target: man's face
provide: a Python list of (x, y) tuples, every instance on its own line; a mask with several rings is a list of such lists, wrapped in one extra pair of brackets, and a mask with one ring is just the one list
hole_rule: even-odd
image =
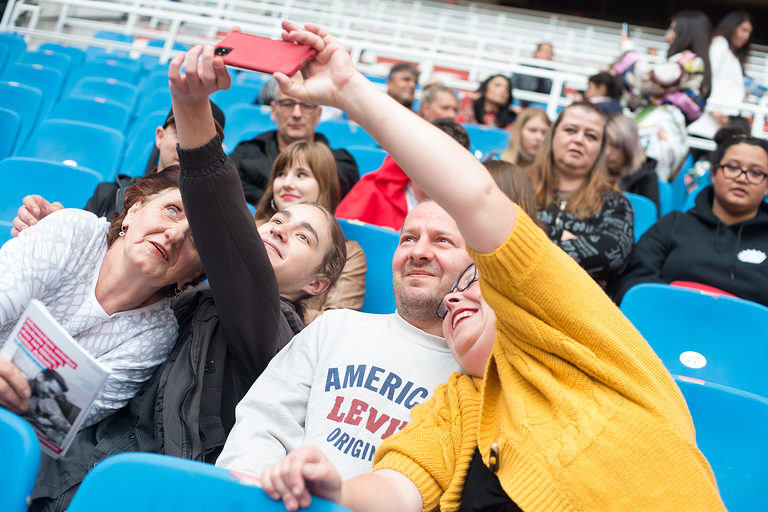
[(156, 130), (156, 147), (159, 149), (158, 170), (162, 170), (171, 165), (178, 164), (179, 160), (177, 150), (178, 137), (175, 124), (172, 122), (165, 127), (158, 127)]
[(284, 94), (278, 88), (275, 99), (272, 103), (272, 119), (276, 122), (279, 142), (283, 145), (287, 145), (293, 142), (300, 141), (310, 142), (314, 141), (315, 129), (321, 117), (321, 108), (316, 105), (305, 104)]
[(400, 241), (393, 258), (393, 285), (397, 310), (405, 320), (413, 324), (436, 326), (441, 330), (441, 322), (435, 312), (439, 304), (461, 274), (471, 262), (462, 236), (454, 220), (436, 202), (428, 201), (418, 205), (406, 217), (400, 236)]
[(422, 103), (421, 108), (422, 114), (425, 119), (430, 122), (442, 118), (449, 118), (455, 120), (458, 115), (459, 109), (459, 102), (455, 95), (446, 91), (441, 91), (436, 93), (433, 101), (429, 104)]
[(538, 59), (547, 60), (553, 60), (553, 48), (550, 44), (546, 43), (541, 43), (534, 53), (534, 57)]
[(394, 99), (408, 108), (410, 108), (414, 101), (417, 79), (414, 74), (407, 70), (403, 70), (394, 74), (387, 82), (387, 92)]

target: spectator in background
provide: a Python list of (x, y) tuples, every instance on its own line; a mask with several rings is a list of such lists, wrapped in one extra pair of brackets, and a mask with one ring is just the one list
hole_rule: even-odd
[[(744, 102), (746, 94), (744, 75), (745, 65), (750, 51), (753, 28), (751, 17), (747, 12), (740, 10), (727, 14), (715, 28), (709, 50), (709, 60), (711, 67), (711, 91), (708, 101), (714, 103), (719, 102), (737, 104)], [(707, 108), (702, 116), (688, 127), (689, 133), (709, 138), (713, 138), (716, 131), (724, 126), (730, 118), (739, 119), (748, 126), (747, 121), (739, 117), (739, 110), (724, 110), (720, 107), (713, 106)]]
[[(291, 205), (305, 202), (316, 203), (334, 214), (340, 200), (340, 190), (336, 168), (332, 153), (326, 145), (318, 142), (295, 142), (288, 146), (275, 160), (265, 192), (257, 206), (254, 218), (258, 227), (267, 222), (276, 214)], [(298, 309), (306, 325), (326, 310), (346, 308), (358, 310), (362, 307), (365, 292), (366, 258), (358, 242), (346, 240), (346, 261), (340, 276), (324, 293), (301, 300)]]
[(647, 155), (657, 161), (657, 176), (665, 182), (673, 178), (688, 152), (686, 126), (700, 117), (710, 91), (709, 39), (710, 23), (705, 14), (698, 11), (683, 11), (673, 16), (665, 37), (669, 44), (668, 61), (651, 67), (633, 48), (633, 44), (626, 34), (622, 32), (622, 50), (625, 52), (612, 69), (621, 79), (628, 106), (638, 114), (637, 121), (641, 144)]
[(496, 127), (505, 129), (515, 121), (515, 114), (511, 108), (513, 99), (511, 82), (505, 75), (497, 74), (489, 77), (482, 82), (473, 96), (466, 96), (462, 99), (460, 114), (457, 120), (463, 123), (473, 123)]
[(500, 159), (517, 165), (524, 169), (528, 169), (534, 161), (542, 145), (551, 126), (551, 122), (543, 109), (536, 107), (528, 107), (520, 113), (512, 130), (508, 148), (501, 153)]
[(418, 81), (419, 75), (418, 69), (410, 63), (400, 63), (393, 66), (390, 71), (387, 80), (387, 93), (406, 108), (411, 109), (415, 99), (415, 92)]
[[(521, 89), (527, 91), (536, 92), (544, 94), (550, 94), (553, 80), (547, 78), (516, 73), (511, 76), (512, 89)], [(532, 56), (541, 61), (552, 61), (554, 56), (553, 47), (549, 42), (542, 42), (537, 45)], [(520, 101), (522, 107), (526, 107), (531, 103), (526, 101)], [(544, 66), (537, 66), (543, 69), (549, 69)]]
[[(395, 161), (388, 155), (378, 170), (365, 174), (340, 204), (336, 212), (337, 218), (354, 219), (384, 227), (399, 230), (402, 226), (407, 214), (426, 197), (418, 187), (413, 186), (410, 180)], [(453, 119), (438, 119), (431, 123), (447, 133), (468, 150), (470, 146), (469, 136), (464, 128)]]
[(275, 98), (278, 87), (277, 82), (272, 78), (271, 78), (265, 82), (261, 88), (255, 102), (253, 103), (264, 105), (271, 105)]
[(573, 104), (561, 111), (550, 132), (529, 173), (534, 187), (540, 219), (545, 225), (548, 237), (573, 258), (595, 279), (605, 287), (626, 265), (633, 246), (633, 211), (629, 202), (608, 179), (604, 161), (605, 131), (606, 120), (602, 110), (587, 101)]
[(764, 201), (768, 191), (768, 142), (748, 136), (731, 137), (719, 145), (711, 156), (712, 168), (712, 184), (697, 194), (695, 207), (685, 212), (674, 211), (662, 218), (642, 235), (635, 248), (626, 271), (617, 284), (614, 296), (618, 303), (633, 285), (645, 282), (672, 283), (676, 281), (702, 284), (730, 294), (768, 306), (768, 205)]
[[(278, 89), (272, 102), (272, 118), (276, 123), (277, 129), (260, 134), (250, 140), (239, 143), (229, 156), (236, 166), (242, 182), (247, 202), (253, 205), (258, 204), (267, 185), (274, 160), (291, 143), (299, 141), (308, 142), (318, 142), (330, 146), (328, 139), (323, 135), (315, 131), (320, 119), (322, 110), (320, 106), (303, 103), (287, 96)], [(342, 198), (359, 179), (357, 165), (351, 154), (344, 149), (332, 149), (337, 168)]]
[(620, 190), (641, 195), (651, 199), (655, 204), (660, 215), (659, 183), (655, 170), (656, 163), (654, 159), (645, 157), (645, 153), (640, 145), (637, 127), (634, 121), (619, 113), (609, 117), (606, 126), (605, 162), (608, 173), (609, 180), (618, 186)]
[(588, 78), (588, 87), (583, 96), (589, 101), (602, 109), (606, 115), (620, 114), (622, 110), (618, 100), (621, 94), (621, 84), (616, 76), (608, 72), (600, 72)]
[(431, 122), (441, 118), (456, 119), (459, 111), (459, 101), (454, 91), (450, 88), (439, 82), (434, 82), (427, 85), (423, 88), (420, 103), (420, 113), (427, 121)]

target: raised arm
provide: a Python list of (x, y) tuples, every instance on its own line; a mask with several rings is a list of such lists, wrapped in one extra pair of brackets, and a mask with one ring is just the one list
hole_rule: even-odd
[(378, 89), (355, 70), (345, 49), (325, 30), (309, 23), (304, 29), (290, 22), (283, 22), (283, 39), (312, 46), (318, 51), (318, 56), (303, 70), (305, 82), (290, 81), (285, 75), (276, 72), (275, 77), (284, 93), (308, 102), (334, 106), (343, 110), (369, 133), (398, 163), (418, 186), (441, 205), (456, 221), (469, 246), (480, 252), (491, 252), (505, 240), (515, 224), (516, 212), (511, 202), (497, 187), (486, 169), (467, 151), (443, 132), (404, 107)]

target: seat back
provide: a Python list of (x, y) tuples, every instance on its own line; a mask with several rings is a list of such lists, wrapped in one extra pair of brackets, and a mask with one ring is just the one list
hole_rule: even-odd
[(138, 70), (119, 61), (114, 59), (105, 59), (103, 60), (87, 60), (76, 70), (71, 73), (71, 78), (69, 82), (70, 87), (83, 78), (90, 77), (105, 78), (109, 78), (130, 84), (135, 85), (138, 75)]
[(399, 235), (397, 231), (361, 222), (356, 220), (338, 219), (346, 238), (358, 242), (365, 254), (367, 262), (366, 287), (363, 304), (361, 311), (371, 313), (378, 313), (383, 314), (395, 312), (394, 294), (392, 284), (392, 260), (399, 241)]
[(674, 202), (674, 194), (672, 186), (669, 182), (658, 180), (660, 215), (663, 216), (676, 209)]
[[(99, 464), (86, 476), (68, 508), (68, 512), (82, 512), (104, 508), (107, 503), (110, 512), (124, 512), (140, 510), (213, 510), (233, 512), (246, 511), (285, 511), (282, 502), (273, 500), (255, 483), (259, 480), (207, 464), (173, 457), (146, 453), (125, 453), (110, 457)], [(311, 505), (305, 510), (319, 512), (343, 512), (346, 508), (313, 496)]]
[(625, 295), (621, 304), (621, 310), (645, 338), (671, 373), (731, 387), (768, 398), (768, 381), (765, 377), (765, 368), (768, 363), (768, 337), (765, 333), (765, 327), (768, 323), (768, 308), (746, 300), (707, 293), (701, 291), (662, 284), (644, 283), (632, 287)]
[(380, 168), (384, 160), (387, 155), (386, 151), (379, 148), (375, 148), (362, 146), (350, 146), (346, 148), (354, 158), (358, 167), (358, 171), (360, 176), (376, 170)]
[(139, 176), (143, 175), (149, 158), (155, 147), (155, 134), (157, 127), (163, 125), (168, 114), (167, 110), (156, 111), (136, 120), (129, 130), (126, 140), (126, 147), (120, 167), (120, 173), (132, 176)]
[(20, 119), (20, 125), (13, 151), (18, 150), (26, 141), (33, 128), (37, 125), (43, 100), (42, 92), (37, 88), (16, 82), (12, 82), (0, 81), (0, 108), (4, 108), (17, 113)]
[[(232, 107), (243, 105), (258, 106), (253, 104), (259, 94), (261, 86), (254, 83), (248, 82), (246, 83), (233, 83), (228, 89), (218, 91), (211, 95), (211, 100), (225, 112), (227, 117), (228, 124)], [(265, 109), (269, 110), (268, 104)]]
[(138, 94), (135, 86), (112, 78), (92, 77), (86, 77), (81, 79), (72, 87), (67, 94), (68, 96), (87, 97), (100, 97), (118, 103), (125, 105), (128, 110), (132, 111), (136, 102)]
[[(40, 447), (36, 435), (29, 424), (17, 415), (5, 409), (0, 406), (0, 451), (2, 464), (5, 468), (0, 479), (0, 509), (7, 512), (27, 512), (27, 506), (26, 501), (32, 490), (38, 472), (40, 461)], [(5, 232), (5, 225), (1, 228)]]
[(0, 32), (0, 46), (6, 47), (9, 51), (8, 62), (11, 63), (17, 61), (20, 56), (26, 49), (26, 43), (22, 35), (14, 32)]
[(271, 118), (269, 108), (256, 105), (241, 104), (231, 107), (226, 116), (225, 135), (224, 144), (228, 152), (234, 150), (238, 143), (251, 139), (257, 135), (264, 132), (276, 129), (276, 124)]
[(56, 52), (51, 49), (28, 52), (24, 52), (18, 62), (29, 64), (38, 64), (50, 68), (59, 70), (62, 74), (64, 80), (66, 80), (72, 68), (72, 61), (70, 56), (65, 54)]
[(326, 120), (317, 125), (316, 131), (324, 135), (329, 141), (330, 147), (335, 149), (340, 148), (346, 148), (352, 145), (374, 147), (378, 147), (378, 143), (361, 127), (355, 123), (344, 120)]
[(77, 47), (59, 43), (48, 42), (40, 45), (38, 49), (42, 51), (47, 50), (51, 50), (55, 52), (68, 55), (71, 59), (72, 69), (79, 67), (85, 60), (85, 51)]
[(130, 112), (126, 106), (100, 97), (89, 98), (72, 96), (66, 96), (58, 101), (52, 108), (47, 117), (49, 119), (58, 119), (84, 122), (107, 127), (124, 132), (130, 118)]
[(461, 125), (466, 129), (469, 136), (471, 149), (473, 153), (479, 158), (488, 153), (494, 151), (503, 150), (507, 148), (509, 143), (510, 134), (508, 131), (498, 128), (476, 124), (466, 123)]
[(21, 120), (19, 115), (14, 111), (4, 108), (0, 108), (0, 131), (3, 135), (0, 138), (0, 159), (6, 158), (7, 156), (11, 155), (17, 139), (21, 125)]
[(2, 75), (1, 79), (5, 81), (12, 81), (27, 85), (39, 89), (42, 93), (42, 102), (40, 110), (41, 115), (46, 115), (51, 105), (59, 98), (64, 81), (64, 76), (59, 70), (45, 67), (39, 64), (33, 64), (15, 63), (8, 65)]
[(633, 226), (635, 242), (637, 242), (644, 232), (656, 222), (658, 218), (658, 211), (654, 202), (650, 199), (641, 195), (627, 192), (624, 194), (630, 202), (634, 212), (634, 222)]
[(709, 462), (715, 475), (721, 496), (728, 510), (732, 512), (752, 511), (761, 507), (758, 503), (765, 503), (766, 484), (768, 480), (768, 466), (764, 463), (768, 457), (768, 400), (722, 386), (677, 378), (678, 384), (687, 402), (695, 426), (697, 444)]

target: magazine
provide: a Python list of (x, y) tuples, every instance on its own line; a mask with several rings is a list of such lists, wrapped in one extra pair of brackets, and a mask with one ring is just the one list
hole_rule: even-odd
[(65, 453), (83, 422), (93, 402), (106, 381), (108, 373), (93, 357), (82, 348), (50, 314), (42, 303), (33, 299), (27, 307), (0, 351), (0, 356), (16, 365), (28, 381), (31, 391), (28, 410), (22, 415), (35, 430), (43, 451), (55, 458)]

